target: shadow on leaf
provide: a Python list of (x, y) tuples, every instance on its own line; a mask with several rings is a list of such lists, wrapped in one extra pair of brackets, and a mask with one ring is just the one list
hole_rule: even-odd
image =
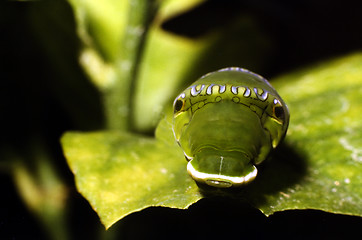
[(223, 189), (217, 189), (201, 185), (199, 185), (200, 191), (204, 197), (213, 198), (219, 198), (220, 196), (228, 198), (234, 198), (251, 203), (253, 206), (258, 207), (264, 205), (266, 202), (266, 196), (274, 195), (277, 193), (301, 183), (306, 173), (306, 165), (305, 158), (302, 153), (299, 153), (285, 142), (272, 154), (271, 157), (259, 166), (258, 167), (259, 172), (257, 178), (247, 186), (239, 188)]

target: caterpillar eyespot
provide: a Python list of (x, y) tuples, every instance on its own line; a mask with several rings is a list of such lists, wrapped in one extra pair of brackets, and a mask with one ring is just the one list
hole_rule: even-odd
[(277, 92), (266, 79), (246, 69), (232, 67), (209, 73), (203, 76), (180, 94), (174, 101), (173, 131), (176, 140), (182, 149), (188, 162), (187, 171), (195, 181), (215, 187), (224, 188), (241, 186), (252, 181), (257, 175), (257, 165), (265, 160), (272, 149), (278, 146), (286, 134), (289, 122), (289, 112), (287, 106)]
[(283, 122), (285, 118), (285, 116), (284, 109), (281, 107), (275, 107), (273, 110), (274, 114), (277, 119), (279, 119)]
[(184, 105), (184, 101), (177, 99), (174, 106), (174, 113), (176, 113), (182, 110), (182, 109)]

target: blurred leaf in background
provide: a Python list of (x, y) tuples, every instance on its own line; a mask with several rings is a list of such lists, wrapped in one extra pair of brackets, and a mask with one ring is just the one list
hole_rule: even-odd
[(91, 85), (78, 64), (78, 55), (79, 41), (75, 35), (73, 14), (69, 5), (62, 1), (36, 2), (2, 2), (0, 8), (0, 23), (2, 35), (1, 43), (1, 95), (0, 107), (2, 115), (0, 122), (3, 129), (0, 139), (0, 152), (1, 180), (5, 194), (3, 206), (1, 210), (1, 238), (70, 239), (72, 231), (70, 213), (70, 195), (74, 203), (74, 191), (72, 177), (62, 155), (58, 139), (65, 128), (73, 128), (85, 130), (99, 129), (103, 126), (103, 119), (98, 91)]

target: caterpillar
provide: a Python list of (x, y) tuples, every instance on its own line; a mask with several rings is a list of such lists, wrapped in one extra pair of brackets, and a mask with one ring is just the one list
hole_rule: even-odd
[(256, 166), (265, 160), (271, 150), (277, 147), (286, 134), (289, 122), (289, 112), (287, 106), (277, 92), (266, 79), (246, 69), (234, 67), (230, 67), (206, 74), (199, 79), (177, 96), (173, 104), (173, 119), (172, 128), (176, 141), (182, 149), (188, 162), (187, 171), (196, 182), (220, 188), (238, 187), (250, 182), (256, 177), (258, 171)]

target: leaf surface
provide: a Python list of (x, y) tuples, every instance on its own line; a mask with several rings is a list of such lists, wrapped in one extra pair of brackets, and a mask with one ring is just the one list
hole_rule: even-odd
[[(259, 175), (253, 183), (233, 193), (233, 197), (247, 201), (267, 215), (280, 211), (292, 209), (316, 209), (329, 212), (362, 216), (362, 191), (361, 187), (362, 181), (362, 122), (360, 114), (362, 110), (362, 54), (359, 53), (297, 71), (275, 79), (271, 82), (289, 106), (291, 117), (290, 127), (285, 141), (260, 168)], [(68, 163), (75, 176), (77, 187), (99, 215), (104, 225), (108, 228), (117, 221), (128, 214), (152, 206), (160, 206), (185, 209), (203, 197), (194, 181), (186, 173), (186, 163), (182, 151), (174, 141), (171, 126), (171, 108), (167, 107), (168, 112), (157, 127), (155, 139), (134, 134), (117, 131), (104, 131), (88, 133), (70, 132), (63, 136), (62, 143)]]

